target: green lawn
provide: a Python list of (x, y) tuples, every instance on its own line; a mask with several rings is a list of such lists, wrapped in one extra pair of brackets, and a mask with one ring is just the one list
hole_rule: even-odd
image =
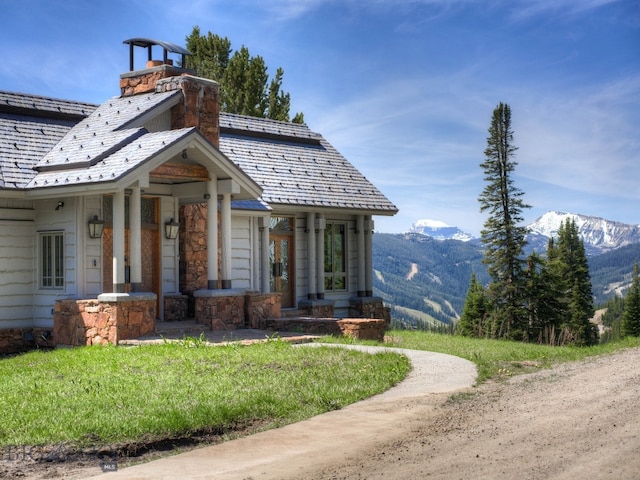
[(355, 402), (387, 389), (404, 378), (411, 367), (405, 356), (384, 353), (373, 355), (335, 348), (294, 348), (284, 341), (273, 340), (266, 343), (243, 347), (238, 345), (206, 347), (194, 342), (133, 347), (91, 347), (50, 351), (37, 351), (0, 360), (0, 447), (65, 443), (81, 447), (166, 438), (197, 432), (223, 432), (254, 424), (267, 428), (293, 422)]
[[(334, 348), (295, 348), (283, 341), (275, 339), (262, 344), (207, 347), (197, 340), (135, 347), (90, 347), (65, 350), (41, 351), (0, 359), (0, 447), (65, 444), (80, 447), (161, 440), (201, 433), (226, 433), (254, 424), (264, 429), (298, 421), (357, 401), (385, 390), (402, 380), (411, 368), (405, 356), (390, 354), (369, 354)], [(558, 363), (640, 346), (638, 338), (588, 348), (554, 347), (505, 341), (478, 339), (424, 332), (393, 330), (387, 334), (387, 346), (447, 353), (471, 360), (478, 366), (478, 383), (551, 366)], [(355, 343), (347, 339), (340, 338), (326, 341)]]
[(568, 361), (579, 360), (589, 356), (610, 353), (620, 349), (640, 346), (640, 338), (628, 338), (620, 341), (589, 347), (558, 347), (501, 340), (479, 339), (420, 331), (409, 331), (393, 330), (387, 333), (387, 345), (402, 348), (424, 350), (449, 354), (470, 360), (476, 364), (478, 369), (478, 384), (488, 379), (503, 377), (543, 368), (548, 368), (555, 364)]

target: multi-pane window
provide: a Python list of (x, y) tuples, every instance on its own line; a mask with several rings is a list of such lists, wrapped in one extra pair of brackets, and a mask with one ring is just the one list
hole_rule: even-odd
[(64, 236), (63, 232), (48, 232), (40, 234), (40, 287), (44, 289), (60, 289), (64, 288)]
[(325, 285), (325, 290), (331, 291), (340, 290), (346, 290), (347, 286), (346, 271), (346, 225), (342, 223), (327, 223), (325, 231), (324, 271)]

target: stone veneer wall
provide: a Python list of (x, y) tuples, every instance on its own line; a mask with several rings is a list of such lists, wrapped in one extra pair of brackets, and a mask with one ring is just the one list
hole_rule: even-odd
[(23, 352), (37, 348), (50, 348), (54, 347), (54, 343), (52, 333), (52, 328), (11, 328), (0, 330), (0, 354), (6, 354)]
[(343, 335), (358, 339), (383, 341), (386, 328), (385, 320), (379, 319), (353, 318), (338, 319), (318, 318), (273, 318), (265, 320), (263, 328), (270, 330), (277, 331), (298, 332), (302, 334), (335, 335)]
[[(192, 318), (196, 317), (195, 308), (194, 292), (208, 288), (207, 229), (207, 204), (189, 204), (181, 206), (179, 212), (180, 234), (180, 274), (179, 283), (181, 292), (189, 296), (188, 309), (188, 316)], [(220, 212), (218, 213), (218, 245), (221, 245)], [(221, 249), (218, 253), (218, 265), (221, 266)], [(216, 276), (220, 281), (220, 270)]]
[(201, 324), (210, 325), (212, 330), (233, 330), (245, 327), (245, 298), (244, 294), (240, 294), (232, 295), (231, 292), (227, 293), (223, 290), (218, 290), (214, 291), (195, 292), (195, 316), (196, 322)]
[(142, 298), (129, 297), (124, 301), (104, 301), (95, 299), (81, 300), (57, 300), (54, 311), (54, 321), (53, 340), (56, 345), (68, 345), (72, 346), (117, 344), (121, 340), (134, 339), (155, 331), (156, 307), (156, 299), (146, 296)]
[(350, 317), (359, 318), (367, 318), (380, 319), (384, 320), (387, 326), (389, 326), (391, 318), (389, 308), (384, 306), (382, 298), (378, 297), (359, 297), (350, 299), (349, 314)]
[(249, 328), (259, 329), (263, 329), (267, 319), (272, 318), (281, 318), (281, 293), (272, 293), (264, 294), (256, 292), (248, 292), (245, 296), (245, 313), (246, 323)]
[(302, 311), (306, 316), (317, 318), (335, 318), (335, 309), (334, 302), (330, 300), (305, 300), (298, 303), (298, 310)]

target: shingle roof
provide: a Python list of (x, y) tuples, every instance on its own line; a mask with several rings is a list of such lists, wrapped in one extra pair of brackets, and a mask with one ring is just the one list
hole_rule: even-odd
[(86, 167), (94, 165), (111, 153), (146, 133), (145, 129), (139, 126), (134, 128), (123, 128), (129, 125), (135, 124), (135, 120), (175, 96), (180, 94), (179, 90), (165, 93), (146, 94), (121, 98), (115, 97), (102, 104), (87, 118), (76, 125), (68, 135), (38, 163), (37, 168), (42, 171), (50, 169)]
[(36, 188), (69, 185), (108, 182), (115, 181), (146, 162), (159, 153), (197, 130), (193, 127), (188, 128), (150, 133), (141, 135), (112, 153), (102, 156), (98, 162), (90, 166), (79, 164), (72, 168), (47, 170), (41, 172), (29, 183), (28, 188)]
[(49, 98), (33, 95), (0, 91), (0, 188), (11, 189), (23, 189), (36, 174), (33, 168), (79, 120), (90, 114), (97, 106), (89, 104)]
[(270, 204), (279, 204), (366, 210), (379, 213), (394, 214), (398, 209), (368, 180), (348, 161), (319, 134), (310, 130), (306, 125), (221, 113), (220, 124), (221, 129), (220, 150), (258, 183), (264, 190), (262, 198)]

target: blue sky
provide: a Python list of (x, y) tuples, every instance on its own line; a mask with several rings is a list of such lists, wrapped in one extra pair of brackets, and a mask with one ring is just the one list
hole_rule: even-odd
[(283, 89), (292, 95), (292, 113), (302, 111), (309, 126), (329, 140), (401, 209), (395, 217), (376, 217), (377, 232), (404, 232), (420, 218), (438, 219), (477, 235), (484, 222), (477, 199), (484, 186), (481, 164), (492, 111), (501, 100), (511, 105), (515, 144), (519, 147), (514, 181), (532, 208), (524, 212), (527, 224), (548, 210), (560, 210), (640, 224), (640, 3), (635, 0), (217, 0), (168, 1), (118, 0), (0, 0), (2, 15), (0, 89), (99, 103), (118, 94), (119, 74), (128, 70), (128, 47), (122, 40), (144, 36), (183, 45), (194, 25), (230, 39), (232, 48), (248, 47), (252, 55), (262, 55), (272, 75), (279, 66), (285, 70)]

